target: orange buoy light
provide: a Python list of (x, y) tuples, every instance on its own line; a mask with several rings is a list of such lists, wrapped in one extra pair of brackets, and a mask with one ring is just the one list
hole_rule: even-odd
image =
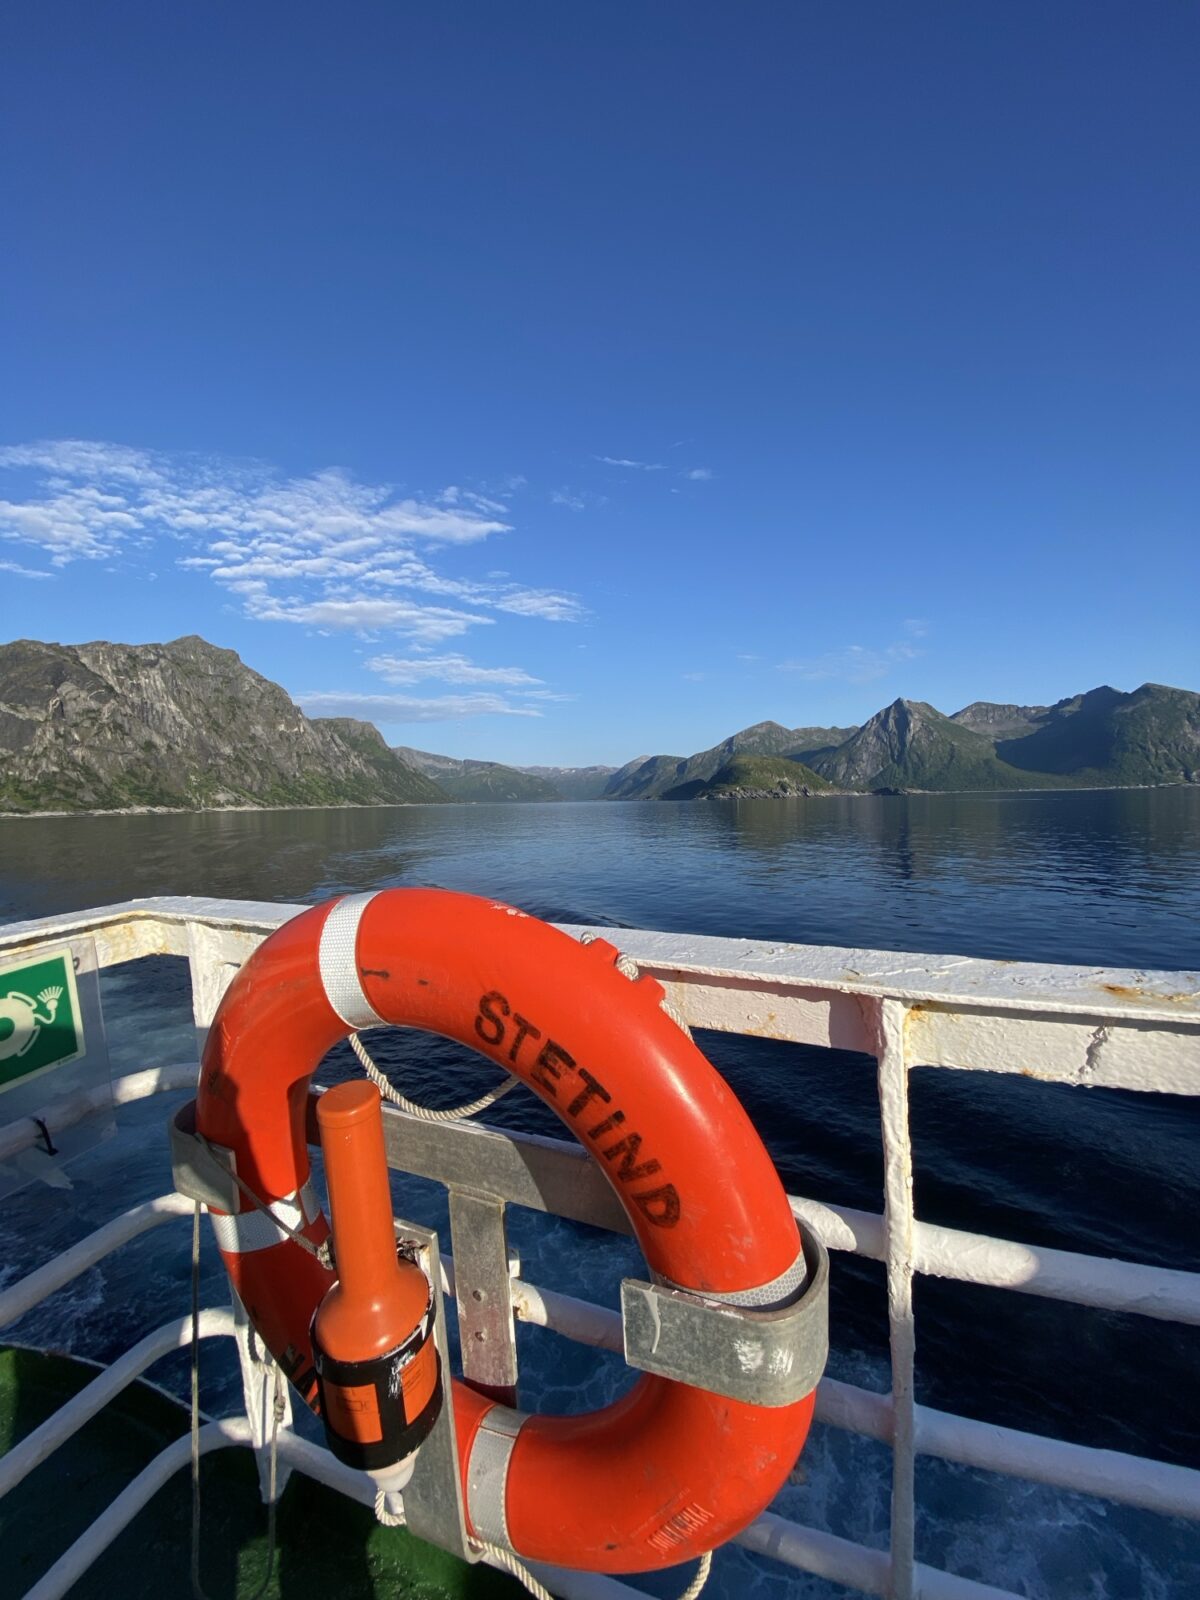
[(433, 1298), (428, 1279), (417, 1265), (397, 1257), (379, 1092), (372, 1082), (354, 1081), (337, 1085), (319, 1098), (317, 1112), (329, 1197), (337, 1281), (329, 1288), (312, 1318), (312, 1340), (322, 1416), (330, 1449), (344, 1463), (367, 1470), (386, 1489), (400, 1489), (408, 1479), (416, 1449), (432, 1429), (442, 1406), (442, 1388), (433, 1327)]

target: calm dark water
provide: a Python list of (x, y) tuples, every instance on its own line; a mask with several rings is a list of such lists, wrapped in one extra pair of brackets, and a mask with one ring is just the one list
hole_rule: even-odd
[[(182, 893), (287, 901), (313, 901), (345, 889), (428, 883), (501, 897), (549, 919), (843, 945), (1143, 968), (1200, 968), (1200, 790), (689, 805), (494, 806), (0, 821), (0, 920), (34, 916), (143, 895)], [(1020, 1078), (917, 1070), (912, 1074), (917, 1210), (925, 1219), (1027, 1241), (1191, 1269), (1200, 1268), (1200, 1112), (1190, 1099), (1061, 1088)], [(1200, 1467), (1198, 1331), (923, 1279), (917, 1287), (919, 1397), (924, 1403), (1021, 1428)], [(1200, 1592), (1200, 1537), (1191, 1525), (926, 1460), (919, 1465), (919, 1557), (1030, 1597), (1179, 1600)], [(877, 1211), (882, 1198), (873, 1062), (851, 1055), (708, 1034), (699, 1041), (746, 1102), (792, 1192)], [(130, 1108), (118, 1139), (78, 1164), (72, 1193), (27, 1189), (0, 1209), (0, 1282), (18, 1275), (113, 1212), (169, 1186), (160, 1129), (165, 1106)], [(129, 1344), (131, 1322), (149, 1327), (185, 1307), (182, 1241), (166, 1232), (139, 1242), (26, 1320), (22, 1335), (107, 1358)], [(886, 1544), (888, 1460), (883, 1447), (818, 1427), (781, 1509), (800, 1520), (876, 1545)], [(188, 1054), (186, 972), (162, 961), (109, 974), (105, 996), (116, 1069)], [(626, 1242), (514, 1211), (511, 1228), (529, 1278), (615, 1305), (620, 1276), (636, 1267)], [(886, 1302), (877, 1266), (835, 1259), (832, 1375), (886, 1389)], [(523, 1327), (523, 1400), (533, 1408), (579, 1410), (599, 1403), (625, 1381), (618, 1363)], [(464, 1053), (422, 1035), (377, 1036), (379, 1057), (418, 1098), (450, 1104), (481, 1081)], [(830, 1597), (842, 1591), (726, 1551), (716, 1563), (713, 1594)], [(557, 1134), (559, 1126), (542, 1105), (518, 1093), (487, 1114), (493, 1121)], [(444, 1198), (431, 1186), (407, 1182), (396, 1196), (402, 1214), (444, 1227)], [(235, 1394), (231, 1372), (211, 1359), (210, 1404)], [(219, 1263), (208, 1260), (205, 1279), (213, 1299), (222, 1292)], [(330, 1058), (329, 1075), (352, 1070), (345, 1058)]]
[(928, 796), (700, 804), (486, 805), (305, 812), (0, 820), (0, 919), (9, 920), (142, 895), (184, 893), (273, 900), (311, 900), (344, 889), (424, 882), (501, 897), (546, 917), (736, 936), (1067, 962), (1179, 968), (1200, 964), (1200, 788), (1170, 790), (978, 796)]

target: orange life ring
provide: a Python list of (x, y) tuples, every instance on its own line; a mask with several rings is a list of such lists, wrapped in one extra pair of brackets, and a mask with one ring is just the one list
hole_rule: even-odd
[[(650, 1268), (662, 1281), (726, 1303), (767, 1307), (793, 1298), (806, 1277), (798, 1230), (773, 1164), (736, 1097), (682, 1029), (661, 1009), (662, 987), (649, 976), (631, 982), (614, 968), (619, 952), (601, 940), (586, 946), (510, 906), (442, 890), (393, 890), (350, 896), (305, 911), (272, 934), (237, 974), (218, 1011), (203, 1055), (196, 1127), (212, 1144), (231, 1152), (237, 1174), (287, 1222), (318, 1244), (329, 1232), (310, 1183), (305, 1109), (311, 1076), (328, 1049), (351, 1031), (385, 1022), (419, 1028), (460, 1041), (521, 1078), (554, 1110), (591, 1153), (621, 1199)], [(732, 1538), (772, 1500), (790, 1471), (809, 1431), (814, 1395), (777, 1408), (754, 1405), (644, 1374), (627, 1395), (582, 1417), (522, 1416), (455, 1381), (453, 1403), (470, 1531), (535, 1560), (605, 1572), (645, 1570), (681, 1562)], [(308, 1405), (317, 1408), (309, 1325), (332, 1275), (247, 1201), (239, 1216), (213, 1213), (215, 1232), (228, 1272), (256, 1328)]]

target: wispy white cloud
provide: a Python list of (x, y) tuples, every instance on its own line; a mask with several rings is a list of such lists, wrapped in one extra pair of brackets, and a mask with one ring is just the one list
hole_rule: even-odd
[(855, 684), (865, 684), (887, 676), (897, 667), (920, 656), (923, 652), (908, 642), (899, 641), (877, 649), (855, 644), (813, 657), (789, 660), (778, 663), (778, 670), (794, 673), (807, 681), (837, 680)]
[(396, 695), (327, 691), (311, 691), (292, 696), (310, 716), (345, 716), (391, 724), (418, 723), (492, 715), (540, 717), (543, 713), (533, 706), (512, 703), (503, 696), (488, 693), (421, 698)]
[(490, 602), (496, 609), (519, 616), (532, 617), (551, 622), (571, 622), (581, 619), (584, 610), (576, 598), (552, 591), (523, 589), (515, 587), (507, 592), (499, 592)]
[(667, 470), (665, 463), (645, 462), (627, 458), (615, 458), (604, 455), (599, 455), (594, 458), (604, 464), (617, 467), (652, 472)]
[(5, 560), (0, 560), (0, 572), (34, 580), (51, 579), (55, 574), (42, 570), (29, 568), (17, 563)]
[(466, 505), (477, 511), (508, 515), (508, 508), (503, 502), (471, 490), (462, 488), (456, 485), (451, 485), (444, 489), (436, 498), (440, 503), (448, 505)]
[(105, 559), (142, 530), (140, 519), (126, 508), (126, 501), (118, 496), (106, 495), (93, 488), (69, 489), (49, 494), (41, 501), (29, 503), (0, 500), (0, 536), (45, 550), (54, 565), (62, 567), (77, 559)]
[(487, 667), (478, 665), (461, 654), (429, 655), (406, 659), (385, 653), (367, 660), (367, 667), (390, 683), (405, 686), (428, 680), (457, 684), (488, 684), (512, 688), (539, 688), (543, 682), (519, 667)]
[[(571, 595), (489, 574), (484, 581), (444, 574), (433, 566), (428, 553), (454, 546), (466, 548), (513, 531), (502, 499), (453, 484), (427, 500), (399, 493), (390, 485), (361, 483), (337, 468), (285, 480), (260, 463), (154, 453), (94, 441), (64, 440), (0, 448), (0, 468), (35, 476), (24, 497), (0, 501), (0, 537), (43, 549), (57, 568), (79, 560), (111, 559), (166, 538), (187, 547), (177, 564), (202, 574), (238, 598), (246, 614), (254, 619), (370, 633), (387, 631), (429, 646), (495, 619), (480, 610), (566, 623), (585, 615), (581, 601)], [(494, 495), (511, 495), (525, 480), (513, 476)]]
[(574, 511), (579, 512), (585, 509), (586, 503), (583, 497), (565, 489), (551, 491), (549, 498), (552, 504), (562, 506)]
[(433, 646), (463, 634), (472, 626), (493, 624), (494, 619), (476, 614), (401, 600), (329, 597), (308, 602), (296, 599), (277, 599), (251, 587), (241, 591), (246, 597), (248, 612), (262, 620), (297, 623), (332, 632), (352, 632), (367, 636), (388, 632), (401, 634), (421, 645)]
[(145, 486), (165, 483), (165, 479), (148, 452), (104, 442), (66, 439), (36, 442), (0, 448), (0, 466), (33, 469), (61, 476), (65, 479), (119, 479)]
[(711, 469), (703, 467), (698, 467), (687, 471), (682, 475), (692, 481), (711, 481), (715, 475)]

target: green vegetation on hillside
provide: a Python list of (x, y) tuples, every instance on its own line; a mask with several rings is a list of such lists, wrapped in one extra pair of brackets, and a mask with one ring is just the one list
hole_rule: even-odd
[(551, 783), (502, 764), (471, 761), (463, 763), (463, 771), (456, 773), (442, 773), (437, 780), (440, 786), (452, 800), (460, 802), (513, 802), (558, 801), (563, 797)]
[(245, 806), (315, 806), (444, 800), (437, 788), (392, 755), (372, 725), (343, 719), (310, 722), (281, 688), (245, 666), (237, 655), (192, 635), (166, 643), (135, 646), (100, 641), (71, 647), (23, 639), (0, 646), (0, 810), (18, 811)]
[(976, 701), (950, 718), (926, 702), (897, 699), (856, 729), (787, 726), (773, 721), (758, 722), (691, 756), (641, 756), (617, 768), (521, 768), (400, 747), (391, 750), (373, 724), (346, 718), (307, 719), (281, 687), (249, 669), (236, 654), (192, 636), (161, 644), (134, 646), (99, 641), (74, 647), (24, 639), (0, 646), (0, 810), (17, 811), (246, 806), (316, 806), (454, 801), (551, 801), (603, 793), (604, 798), (685, 800), (737, 793), (790, 794), (834, 788), (849, 791), (977, 791), (1090, 786), (1124, 786), (1200, 783), (1200, 694), (1150, 683), (1129, 694), (1103, 686), (1045, 707)]
[(837, 786), (877, 790), (882, 789), (948, 791), (992, 790), (1052, 786), (1059, 780), (1023, 772), (997, 759), (991, 739), (962, 726), (924, 702), (898, 700), (874, 716), (836, 751), (813, 759), (815, 768)]
[(459, 802), (498, 801), (508, 802), (555, 801), (562, 798), (558, 789), (544, 778), (500, 763), (451, 757), (406, 746), (397, 746), (391, 752), (414, 770), (436, 783), (443, 796)]
[(568, 801), (583, 801), (599, 799), (616, 769), (610, 766), (592, 765), (584, 767), (525, 766), (515, 769), (529, 776), (541, 779), (550, 785), (557, 795)]
[(739, 755), (779, 756), (808, 761), (811, 754), (834, 747), (856, 730), (830, 727), (803, 727), (790, 729), (775, 721), (764, 721), (735, 732), (717, 745), (689, 757), (661, 756), (638, 758), (612, 776), (604, 792), (607, 799), (693, 798), (732, 759)]
[(734, 796), (740, 792), (749, 791), (783, 797), (828, 791), (831, 787), (830, 783), (804, 764), (781, 757), (754, 755), (739, 755), (724, 765), (694, 798), (714, 799)]
[(447, 794), (441, 786), (416, 769), (401, 761), (387, 745), (377, 728), (372, 723), (350, 718), (320, 718), (313, 721), (334, 733), (346, 747), (354, 751), (378, 781), (393, 797), (411, 802), (437, 802), (446, 800)]
[(1071, 775), (1075, 782), (1119, 786), (1200, 781), (1200, 694), (1147, 683), (1129, 695), (1104, 686), (1050, 708), (1043, 726), (1025, 737), (997, 742), (997, 754), (1006, 762), (1025, 770)]

